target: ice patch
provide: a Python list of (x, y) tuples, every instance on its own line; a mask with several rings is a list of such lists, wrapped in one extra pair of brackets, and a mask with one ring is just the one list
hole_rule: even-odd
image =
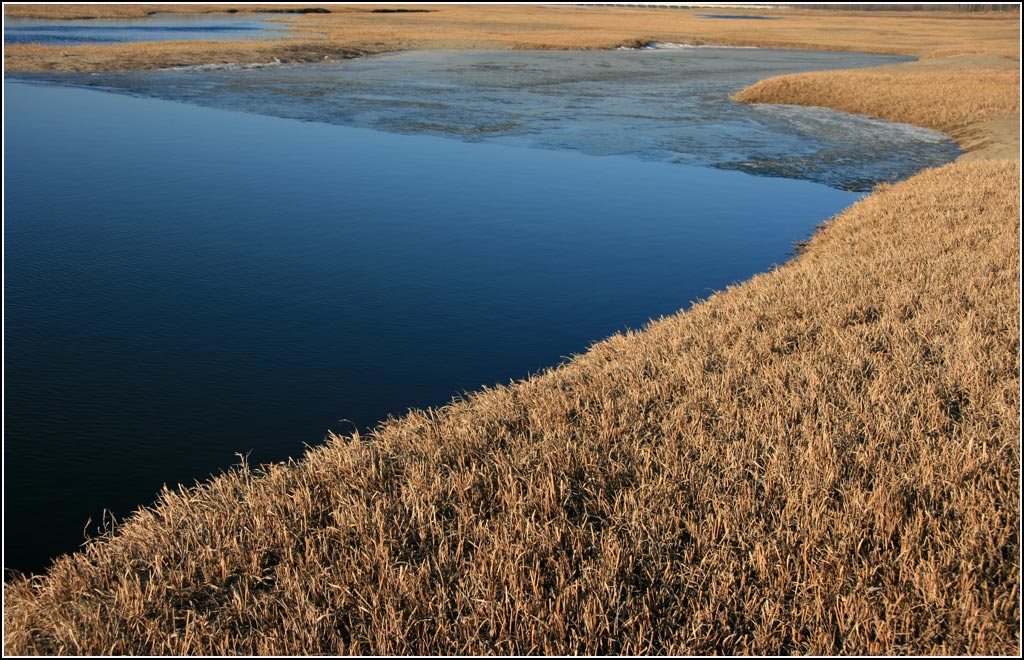
[(756, 49), (759, 47), (749, 46), (732, 46), (710, 45), (698, 44), (700, 45), (671, 43), (673, 42), (660, 43), (656, 42), (649, 45), (647, 49), (689, 49), (693, 48), (706, 49)]
[(643, 41), (634, 45), (663, 50), (657, 58), (596, 51), (572, 52), (405, 53), (326, 63), (215, 64), (145, 72), (105, 72), (84, 78), (81, 74), (35, 74), (62, 82), (235, 110), (386, 131), (573, 151), (598, 156), (631, 156), (652, 161), (681, 162), (768, 176), (810, 180), (844, 190), (869, 190), (876, 182), (900, 180), (924, 168), (946, 163), (960, 154), (953, 142), (939, 132), (816, 108), (735, 103), (729, 95), (765, 77), (802, 70), (817, 70), (905, 61), (910, 58), (839, 53), (741, 49)]
[(280, 66), (283, 62), (275, 57), (274, 61), (265, 63), (216, 63), (176, 66), (157, 70), (168, 71), (228, 71), (256, 69)]
[(683, 44), (668, 42), (651, 42), (644, 46), (640, 47), (635, 47), (619, 46), (616, 50), (627, 50), (631, 51), (642, 50), (681, 49), (757, 49), (760, 47), (748, 46), (728, 46), (716, 45), (694, 44)]

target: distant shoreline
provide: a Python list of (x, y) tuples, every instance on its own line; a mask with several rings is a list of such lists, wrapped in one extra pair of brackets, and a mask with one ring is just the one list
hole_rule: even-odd
[[(818, 105), (944, 131), (975, 157), (1012, 157), (1020, 150), (1013, 112), (1020, 109), (1012, 87), (1020, 56), (1009, 44), (979, 49), (978, 43), (993, 43), (987, 34), (996, 27), (1012, 38), (1014, 19), (1012, 12), (981, 13), (833, 12), (771, 8), (778, 20), (759, 22), (756, 29), (738, 26), (746, 22), (700, 19), (700, 9), (664, 11), (606, 7), (526, 7), (438, 6), (425, 13), (375, 13), (372, 6), (332, 6), (330, 14), (306, 14), (278, 19), (289, 22), (296, 34), (286, 39), (233, 41), (149, 42), (64, 47), (26, 44), (5, 46), (5, 68), (10, 71), (85, 71), (146, 69), (204, 65), (337, 60), (400, 50), (447, 49), (612, 49), (658, 43), (713, 46), (845, 50), (917, 56), (923, 61), (874, 75), (870, 70), (837, 74), (822, 85), (823, 74), (804, 75), (800, 90), (792, 89), (792, 82), (765, 81), (735, 96), (742, 101)], [(5, 15), (47, 18), (140, 17), (155, 11), (205, 13), (222, 10), (224, 5), (111, 5), (7, 5)], [(913, 98), (916, 93), (929, 87), (928, 77), (969, 90), (979, 78), (1001, 78), (975, 98)], [(912, 84), (915, 91), (893, 108), (876, 89), (903, 90)], [(877, 28), (881, 16), (889, 33), (868, 39), (841, 37), (844, 28), (856, 36)], [(962, 117), (944, 116), (935, 109), (960, 106)], [(243, 6), (240, 13), (282, 9), (270, 6)]]

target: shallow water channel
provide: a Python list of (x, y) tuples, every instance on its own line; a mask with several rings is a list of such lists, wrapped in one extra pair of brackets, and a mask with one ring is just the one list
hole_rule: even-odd
[(110, 44), (143, 41), (172, 41), (262, 39), (287, 38), (289, 29), (287, 24), (274, 20), (269, 16), (210, 13), (206, 14), (154, 13), (144, 18), (130, 19), (89, 19), (55, 20), (14, 17), (4, 17), (4, 44), (38, 44), (66, 46), (88, 44)]
[(956, 148), (937, 133), (813, 109), (737, 107), (726, 96), (753, 81), (782, 71), (872, 64), (897, 57), (718, 50), (593, 53), (411, 53), (334, 64), (51, 76), (8, 76), (5, 82), (5, 567), (34, 571), (78, 545), (108, 509), (120, 516), (151, 500), (162, 485), (189, 484), (228, 467), (248, 452), (250, 464), (296, 456), (331, 430), (346, 433), (415, 407), (444, 404), (456, 393), (528, 376), (624, 328), (636, 328), (787, 259), (817, 225), (858, 199), (867, 181), (901, 177), (954, 157)]

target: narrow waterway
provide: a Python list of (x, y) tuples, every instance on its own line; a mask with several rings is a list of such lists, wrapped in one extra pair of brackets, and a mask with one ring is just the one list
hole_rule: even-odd
[(4, 17), (4, 44), (37, 44), (67, 46), (89, 44), (112, 44), (142, 41), (184, 41), (209, 40), (271, 39), (288, 37), (288, 28), (286, 24), (266, 15), (218, 13), (192, 14), (158, 12), (143, 18), (125, 19), (87, 19), (55, 20), (14, 17)]

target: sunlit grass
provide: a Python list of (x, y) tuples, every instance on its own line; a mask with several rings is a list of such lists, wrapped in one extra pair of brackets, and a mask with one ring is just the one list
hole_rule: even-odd
[[(1013, 158), (1020, 154), (1020, 62), (989, 55), (960, 55), (899, 65), (857, 70), (813, 72), (777, 77), (762, 81), (736, 95), (735, 99), (747, 102), (797, 104), (826, 107), (944, 131), (972, 150), (1000, 148), (998, 156)], [(1001, 119), (1009, 120), (997, 127), (993, 124)], [(993, 130), (1000, 132), (998, 136), (992, 135)]]
[[(1016, 654), (1020, 649), (1020, 160), (991, 158), (1019, 143), (1019, 64), (1013, 18), (812, 16), (788, 27), (756, 27), (767, 45), (866, 48), (868, 41), (902, 52), (943, 53), (944, 59), (865, 71), (803, 74), (767, 81), (740, 95), (747, 100), (823, 105), (948, 130), (989, 160), (960, 161), (879, 189), (823, 227), (794, 260), (637, 332), (610, 337), (568, 363), (523, 382), (479, 391), (446, 407), (388, 420), (370, 437), (335, 437), (297, 461), (251, 470), (245, 466), (193, 489), (166, 492), (110, 535), (61, 560), (44, 577), (10, 580), (5, 589), (5, 652), (123, 654), (407, 654), (574, 653), (671, 654)], [(331, 15), (330, 43), (366, 46), (341, 35), (378, 25), (379, 48), (440, 47), (475, 31), (471, 47), (525, 34), (549, 47), (598, 46), (631, 36), (683, 41), (667, 11), (474, 8), (453, 8), (432, 35), (417, 21), (440, 14), (368, 14), (365, 24)], [(700, 38), (739, 39), (734, 21), (701, 26)], [(1004, 127), (974, 144), (968, 132), (994, 123)], [(977, 58), (958, 55), (972, 40), (983, 52)], [(585, 21), (605, 21), (600, 43)]]
[[(774, 8), (767, 11), (781, 20), (749, 22), (698, 18), (702, 10), (649, 10), (601, 7), (416, 5), (433, 11), (422, 13), (374, 13), (372, 5), (329, 5), (331, 13), (277, 18), (292, 25), (296, 39), (322, 42), (323, 51), (372, 53), (390, 50), (424, 49), (599, 49), (652, 41), (911, 54), (924, 57), (978, 52), (1019, 59), (1020, 13), (972, 14), (796, 11)], [(102, 47), (36, 48), (30, 51), (23, 45), (4, 46), (7, 70), (92, 70), (173, 66), (186, 57), (209, 61), (235, 56), (240, 63), (265, 62), (278, 55), (279, 43), (261, 40), (242, 50), (230, 42), (153, 43)], [(4, 5), (5, 14), (51, 17), (118, 16), (125, 12), (187, 10), (191, 7), (180, 6), (28, 5)], [(247, 12), (271, 7), (219, 5)], [(207, 11), (218, 6), (202, 5), (196, 10)]]
[(61, 560), (44, 579), (9, 583), (5, 603), (6, 652), (164, 654), (285, 653), (444, 654), (523, 653), (1014, 653), (1018, 626), (1019, 215), (1019, 162), (956, 163), (881, 189), (820, 230), (800, 258), (639, 332), (612, 337), (558, 369), (518, 384), (479, 392), (442, 410), (417, 413), (384, 424), (372, 437), (336, 438), (295, 463), (230, 474), (187, 492), (171, 492), (119, 528), (116, 535)]

